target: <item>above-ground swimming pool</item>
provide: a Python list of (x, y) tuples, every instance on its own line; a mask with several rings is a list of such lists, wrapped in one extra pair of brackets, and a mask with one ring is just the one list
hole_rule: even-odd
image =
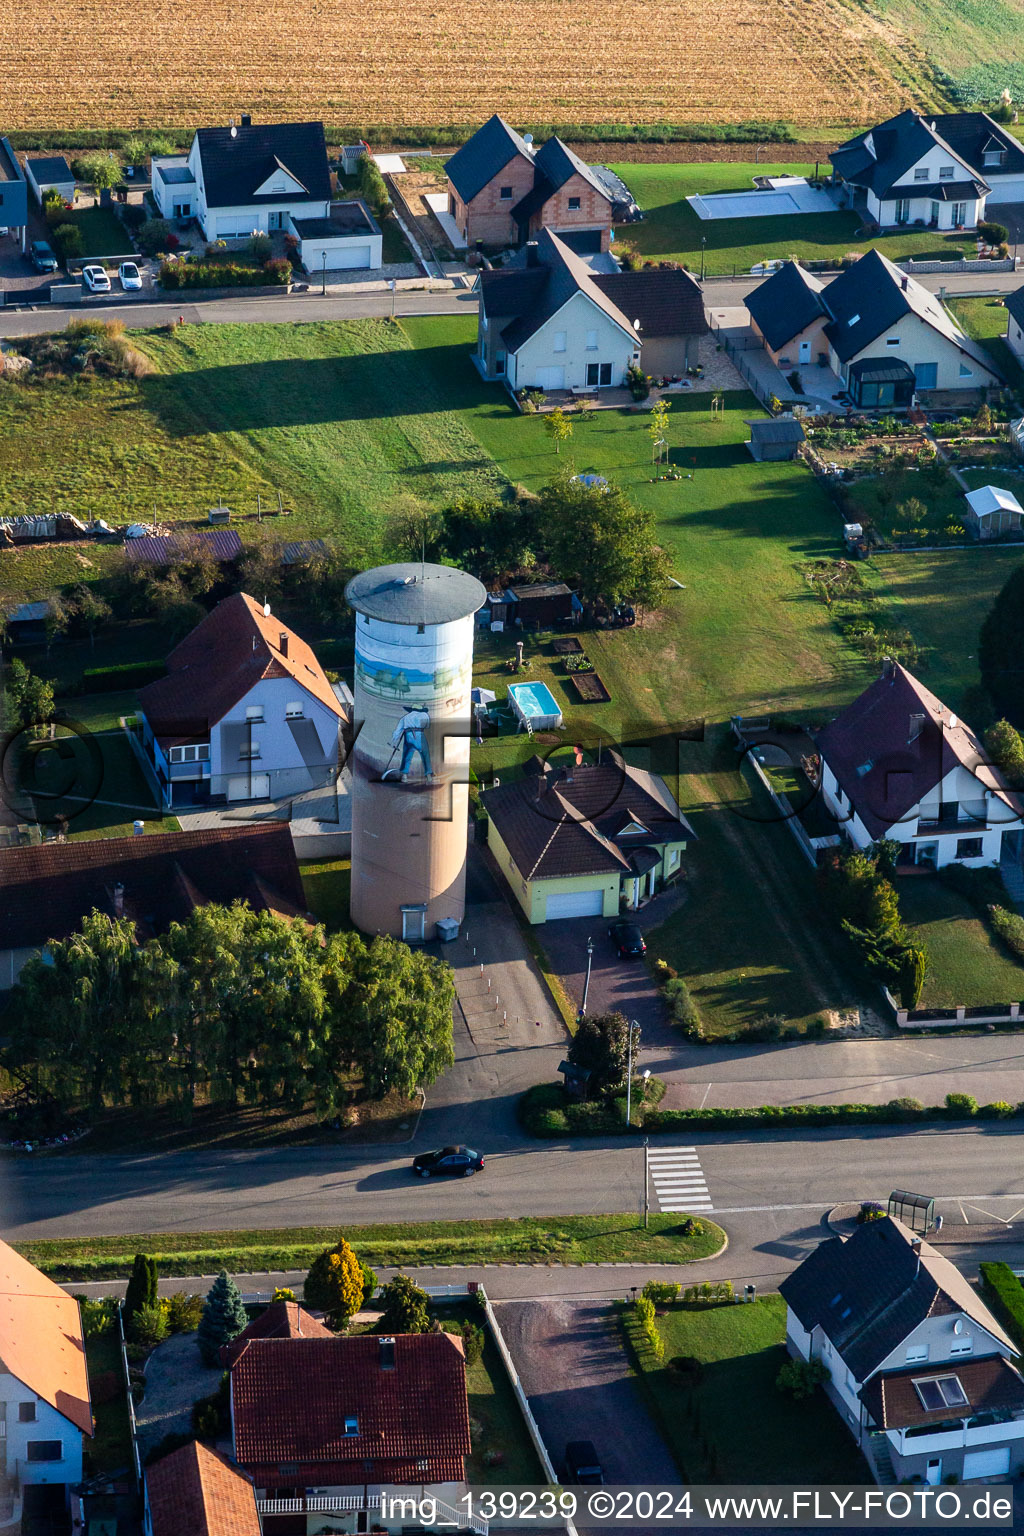
[(827, 193), (811, 187), (804, 178), (771, 178), (768, 189), (705, 195), (695, 194), (686, 199), (701, 220), (787, 215), (799, 213), (825, 213), (838, 211), (836, 202)]
[(550, 689), (540, 682), (509, 684), (508, 697), (512, 708), (521, 723), (525, 725), (528, 720), (533, 729), (561, 728), (563, 721), (562, 713)]

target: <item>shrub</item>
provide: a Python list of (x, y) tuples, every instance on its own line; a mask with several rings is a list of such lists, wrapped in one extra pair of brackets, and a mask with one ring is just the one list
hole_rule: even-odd
[(671, 1358), (668, 1362), (668, 1368), (688, 1381), (691, 1386), (698, 1385), (703, 1375), (703, 1364), (698, 1357), (678, 1355)]
[(165, 675), (166, 667), (163, 661), (136, 662), (86, 669), (82, 675), (82, 688), (85, 693), (103, 692), (136, 688)]
[(383, 1288), (382, 1295), (383, 1309), (378, 1331), (387, 1334), (410, 1333), (425, 1333), (430, 1329), (429, 1295), (407, 1275), (399, 1274)]
[(166, 1304), (168, 1326), (171, 1333), (193, 1332), (197, 1330), (202, 1316), (203, 1298), (197, 1295), (188, 1295), (181, 1290), (170, 1296)]
[(807, 1360), (788, 1360), (781, 1366), (776, 1379), (776, 1388), (798, 1400), (805, 1399), (813, 1395), (817, 1388), (829, 1378), (828, 1369), (820, 1359)]
[(885, 1218), (886, 1209), (877, 1202), (866, 1201), (861, 1203), (856, 1219), (858, 1224), (864, 1224)]
[(158, 252), (169, 249), (169, 237), (173, 232), (168, 221), (163, 219), (147, 219), (138, 229), (136, 239), (140, 249), (146, 256), (155, 256)]
[(1024, 1287), (1007, 1263), (990, 1261), (980, 1263), (980, 1274), (986, 1296), (996, 1314), (1007, 1327), (1019, 1346), (1024, 1347)]
[(199, 289), (227, 287), (284, 286), (290, 281), (292, 270), (290, 262), (283, 258), (277, 258), (258, 268), (234, 263), (209, 263), (173, 260), (162, 262), (159, 271), (159, 282), (165, 290)]
[(649, 1280), (643, 1288), (642, 1295), (647, 1298), (656, 1305), (668, 1305), (678, 1301), (681, 1289), (680, 1283), (676, 1282)]
[(637, 365), (633, 364), (626, 370), (626, 383), (634, 399), (638, 401), (648, 398), (650, 391), (650, 384), (642, 369)]
[(141, 204), (126, 204), (120, 210), (122, 219), (129, 230), (136, 231), (146, 222), (148, 217), (145, 206)]
[(116, 1298), (95, 1299), (77, 1296), (85, 1339), (103, 1336), (114, 1330), (117, 1307)]
[(1017, 959), (1024, 960), (1024, 918), (1017, 914), (997, 905), (989, 907), (989, 918), (993, 930), (1001, 941)]
[(248, 245), (249, 253), (262, 265), (270, 258), (273, 247), (273, 243), (269, 235), (260, 231), (255, 231), (250, 237)]
[(692, 1306), (717, 1306), (734, 1302), (734, 1289), (731, 1281), (722, 1281), (717, 1283), (705, 1282), (689, 1286), (683, 1290), (682, 1297), (684, 1304)]
[(680, 977), (673, 975), (666, 980), (664, 987), (664, 995), (668, 1004), (672, 1021), (680, 1026), (686, 1035), (699, 1039), (704, 1038), (704, 1031), (698, 1008), (692, 997), (684, 980)]
[(371, 156), (364, 154), (359, 161), (358, 174), (360, 194), (378, 218), (386, 213), (392, 205), (386, 184), (378, 166)]
[(925, 1107), (921, 1101), (913, 1097), (905, 1096), (888, 1101), (886, 1108), (893, 1120), (913, 1120), (925, 1112)]
[(110, 151), (98, 151), (82, 155), (72, 161), (72, 170), (75, 178), (98, 190), (115, 187), (122, 181), (122, 172), (120, 164)]
[(308, 1271), (304, 1287), (305, 1304), (324, 1311), (332, 1328), (342, 1329), (361, 1306), (364, 1292), (362, 1267), (352, 1247), (344, 1238), (340, 1238), (337, 1244), (319, 1254)]
[(128, 1327), (132, 1341), (145, 1347), (153, 1347), (167, 1337), (169, 1329), (167, 1315), (163, 1307), (158, 1305), (143, 1305), (132, 1314)]
[(145, 1307), (156, 1307), (158, 1298), (158, 1278), (156, 1261), (143, 1253), (137, 1253), (134, 1257), (132, 1270), (127, 1284), (124, 1302), (123, 1316), (125, 1328), (130, 1332), (135, 1314)]
[(51, 240), (59, 256), (65, 261), (70, 258), (82, 256), (84, 252), (84, 239), (81, 229), (77, 226), (66, 222), (55, 226), (51, 232)]
[(209, 1292), (204, 1303), (197, 1335), (197, 1342), (204, 1363), (209, 1366), (217, 1363), (220, 1348), (228, 1343), (248, 1325), (248, 1318), (239, 1290), (225, 1270), (221, 1270)]
[(972, 1095), (960, 1093), (951, 1093), (946, 1095), (945, 1106), (949, 1118), (956, 1119), (963, 1119), (975, 1117), (978, 1108), (977, 1101)]
[(272, 1295), (271, 1303), (284, 1302), (296, 1302), (296, 1296), (294, 1290), (289, 1287), (276, 1287)]
[(664, 1343), (658, 1330), (656, 1320), (655, 1305), (648, 1295), (642, 1293), (635, 1301), (635, 1312), (639, 1325), (647, 1344), (656, 1360), (661, 1360), (664, 1356)]
[(477, 1363), (482, 1358), (485, 1342), (485, 1336), (484, 1329), (480, 1326), (467, 1322), (462, 1325), (461, 1333), (467, 1366), (471, 1366)]
[(978, 236), (989, 246), (1000, 246), (1008, 240), (1008, 231), (1007, 227), (994, 221), (985, 220), (978, 223), (977, 228)]
[(994, 1119), (1002, 1119), (1012, 1117), (1015, 1113), (1015, 1107), (1006, 1101), (995, 1101), (978, 1107), (977, 1112), (977, 1118)]

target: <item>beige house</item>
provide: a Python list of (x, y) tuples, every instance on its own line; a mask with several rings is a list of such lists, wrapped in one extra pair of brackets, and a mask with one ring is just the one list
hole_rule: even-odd
[(590, 916), (617, 917), (621, 909), (636, 910), (681, 873), (681, 856), (694, 835), (661, 777), (629, 766), (614, 753), (593, 764), (555, 770), (539, 761), (537, 774), (485, 791), (480, 798), (488, 816), (488, 846), (528, 920), (534, 924), (561, 919)]

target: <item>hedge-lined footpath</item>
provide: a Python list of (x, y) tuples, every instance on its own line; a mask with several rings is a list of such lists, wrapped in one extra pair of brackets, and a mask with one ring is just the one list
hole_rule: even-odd
[(1024, 1286), (1006, 1262), (982, 1262), (979, 1267), (985, 1295), (995, 1314), (1004, 1325), (1019, 1347), (1024, 1348)]
[(579, 1102), (567, 1099), (561, 1084), (538, 1084), (523, 1094), (519, 1102), (519, 1119), (526, 1133), (541, 1139), (588, 1135), (622, 1134), (642, 1128), (645, 1133), (712, 1131), (725, 1128), (746, 1130), (876, 1124), (910, 1124), (939, 1121), (1001, 1120), (1024, 1116), (1024, 1103), (1015, 1105), (1002, 1101), (981, 1105), (969, 1094), (950, 1094), (943, 1105), (927, 1106), (914, 1099), (898, 1098), (884, 1104), (786, 1105), (665, 1110), (642, 1107), (634, 1097), (632, 1127), (626, 1127), (623, 1094), (609, 1101)]
[(716, 1255), (727, 1241), (723, 1229), (705, 1218), (693, 1221), (678, 1215), (652, 1212), (647, 1230), (634, 1213), (577, 1216), (297, 1228), (272, 1230), (129, 1235), (76, 1240), (39, 1240), (14, 1245), (23, 1256), (57, 1281), (84, 1282), (127, 1277), (137, 1251), (156, 1259), (160, 1274), (166, 1277), (214, 1274), (222, 1267), (235, 1274), (303, 1270), (343, 1232), (355, 1247), (361, 1260), (373, 1267), (494, 1264), (689, 1263)]

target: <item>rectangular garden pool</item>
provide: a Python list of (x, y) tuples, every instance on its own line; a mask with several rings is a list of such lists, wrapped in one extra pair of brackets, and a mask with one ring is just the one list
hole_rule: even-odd
[(837, 211), (837, 203), (826, 193), (810, 186), (804, 178), (792, 177), (770, 178), (770, 185), (764, 189), (688, 196), (687, 200), (697, 215), (702, 220), (790, 215), (802, 213), (828, 213)]
[(512, 709), (523, 726), (528, 722), (533, 729), (561, 728), (563, 721), (562, 713), (549, 687), (541, 682), (509, 684), (508, 696)]

